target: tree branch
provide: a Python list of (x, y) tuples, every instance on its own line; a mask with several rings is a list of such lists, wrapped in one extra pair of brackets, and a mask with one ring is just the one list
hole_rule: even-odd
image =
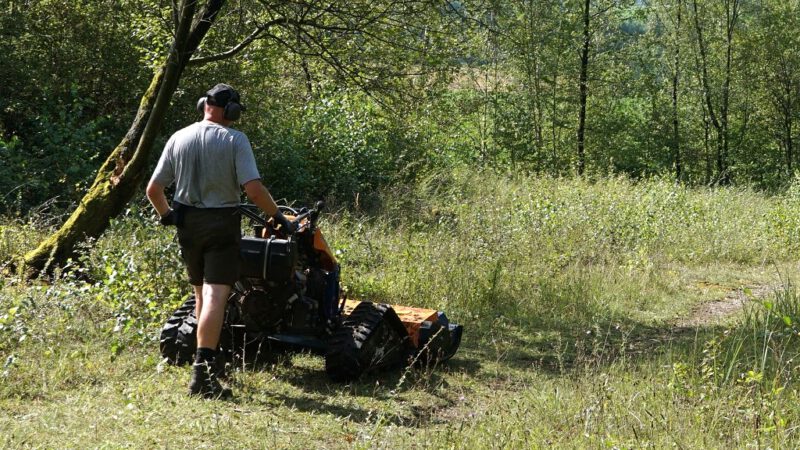
[(237, 45), (224, 52), (212, 55), (192, 58), (187, 65), (192, 66), (197, 66), (211, 62), (219, 61), (233, 57), (245, 49), (256, 40), (262, 37), (262, 34), (271, 27), (281, 23), (286, 22), (286, 18), (279, 18), (257, 26), (255, 30)]

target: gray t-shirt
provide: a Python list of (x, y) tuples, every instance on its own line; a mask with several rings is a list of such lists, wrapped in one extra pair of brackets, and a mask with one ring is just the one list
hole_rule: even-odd
[(250, 142), (244, 133), (206, 120), (193, 124), (178, 131), (169, 138), (151, 179), (164, 187), (176, 183), (174, 200), (182, 204), (202, 208), (232, 207), (240, 205), (241, 186), (250, 181), (260, 178)]

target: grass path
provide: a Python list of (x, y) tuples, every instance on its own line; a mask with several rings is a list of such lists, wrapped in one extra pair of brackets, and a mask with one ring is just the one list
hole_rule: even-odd
[(743, 310), (745, 305), (749, 302), (763, 299), (773, 294), (778, 286), (758, 284), (744, 288), (739, 288), (728, 291), (726, 295), (720, 298), (715, 298), (701, 302), (694, 306), (687, 315), (676, 319), (673, 324), (675, 330), (704, 327), (708, 327), (721, 324)]

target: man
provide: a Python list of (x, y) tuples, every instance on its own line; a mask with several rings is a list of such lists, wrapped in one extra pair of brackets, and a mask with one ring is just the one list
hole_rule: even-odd
[[(204, 114), (203, 120), (176, 132), (168, 141), (146, 189), (147, 196), (165, 226), (175, 225), (182, 257), (186, 265), (189, 279), (196, 297), (196, 316), (198, 321), (196, 358), (188, 393), (208, 398), (231, 397), (231, 390), (219, 384), (214, 366), (226, 305), (232, 286), (238, 279), (239, 263), (240, 226), (241, 218), (238, 210), (242, 187), (250, 201), (291, 232), (293, 226), (281, 213), (269, 192), (262, 183), (249, 140), (245, 134), (229, 127), (244, 109), (237, 91), (225, 84), (217, 84), (198, 101), (198, 110)], [(164, 190), (174, 182), (176, 187), (171, 209)]]

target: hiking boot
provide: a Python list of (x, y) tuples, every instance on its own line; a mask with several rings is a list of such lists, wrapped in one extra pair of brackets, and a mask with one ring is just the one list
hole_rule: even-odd
[(228, 399), (232, 397), (232, 389), (223, 386), (219, 383), (214, 365), (206, 363), (194, 363), (192, 367), (192, 377), (189, 386), (189, 396), (200, 396), (206, 399)]
[(218, 380), (226, 380), (228, 375), (227, 370), (227, 362), (225, 357), (221, 354), (217, 354), (214, 360), (212, 369), (214, 373)]

